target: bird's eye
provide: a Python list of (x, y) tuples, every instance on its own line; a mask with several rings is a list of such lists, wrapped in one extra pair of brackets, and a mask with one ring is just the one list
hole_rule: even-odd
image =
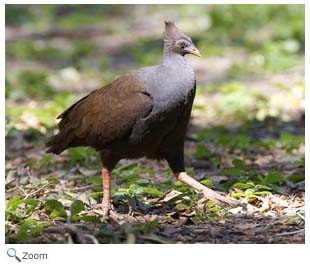
[(185, 42), (180, 42), (179, 46), (181, 47), (179, 48), (184, 48), (185, 46)]

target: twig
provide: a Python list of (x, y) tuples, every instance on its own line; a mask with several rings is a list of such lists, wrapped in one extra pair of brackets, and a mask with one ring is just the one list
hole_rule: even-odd
[(6, 193), (9, 193), (17, 189), (21, 189), (20, 188), (15, 186), (15, 187), (8, 189), (6, 189)]
[(299, 209), (298, 211), (297, 209), (296, 214), (304, 221), (305, 221), (305, 217), (303, 216), (302, 215)]
[[(45, 184), (38, 189), (30, 193), (29, 194), (25, 193), (27, 195), (23, 198), (25, 199), (29, 198), (28, 197), (33, 195), (37, 193), (43, 189), (47, 186), (51, 184), (49, 183), (47, 183)], [(21, 190), (24, 192), (22, 188)]]
[(63, 190), (68, 191), (73, 190), (78, 191), (85, 190), (91, 188), (95, 186), (97, 186), (97, 184), (89, 184), (91, 185), (82, 186), (84, 187), (79, 187), (67, 188), (63, 187)]
[(29, 166), (26, 167), (27, 176), (30, 178), (33, 176), (31, 175)]
[(279, 233), (275, 235), (279, 236), (282, 236), (295, 234), (300, 233), (305, 231), (304, 227), (303, 229), (295, 231), (287, 232)]
[(18, 186), (17, 188), (22, 191), (25, 195), (26, 196), (28, 196), (28, 194), (23, 188)]

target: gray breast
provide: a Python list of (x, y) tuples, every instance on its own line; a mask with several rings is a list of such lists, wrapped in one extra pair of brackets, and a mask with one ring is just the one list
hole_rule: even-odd
[(195, 86), (195, 76), (193, 70), (189, 64), (179, 64), (175, 63), (177, 64), (162, 65), (154, 67), (150, 67), (142, 69), (138, 74), (140, 78), (144, 81), (146, 90), (151, 96), (153, 100), (153, 110), (161, 112), (162, 111), (166, 112), (186, 103), (188, 97), (192, 92)]
[(163, 65), (152, 67), (143, 68), (137, 72), (138, 77), (144, 82), (146, 92), (148, 92), (152, 98), (152, 103), (153, 105), (152, 112), (146, 117), (137, 121), (133, 129), (129, 140), (130, 144), (141, 144), (141, 146), (149, 145), (149, 149), (156, 149), (162, 140), (176, 125), (180, 116), (187, 109), (191, 107), (193, 97), (193, 93), (195, 89), (195, 78), (193, 70), (189, 65), (185, 66), (172, 65), (166, 66)]

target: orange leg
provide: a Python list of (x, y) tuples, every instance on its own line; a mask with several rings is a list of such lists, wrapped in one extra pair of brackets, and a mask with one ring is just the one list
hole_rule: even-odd
[(103, 187), (103, 198), (102, 202), (103, 216), (106, 217), (109, 215), (111, 208), (111, 174), (109, 170), (105, 168), (102, 169)]
[(102, 204), (103, 216), (105, 220), (110, 221), (112, 220), (119, 224), (123, 224), (127, 221), (131, 219), (126, 215), (125, 216), (116, 212), (112, 210), (111, 197), (111, 173), (108, 169), (104, 168), (102, 169), (103, 187), (103, 197)]
[(221, 195), (209, 188), (203, 185), (191, 177), (185, 172), (178, 172), (180, 173), (175, 173), (175, 176), (178, 180), (203, 193), (204, 197), (213, 201), (217, 204), (222, 204), (231, 206), (242, 205), (237, 201)]

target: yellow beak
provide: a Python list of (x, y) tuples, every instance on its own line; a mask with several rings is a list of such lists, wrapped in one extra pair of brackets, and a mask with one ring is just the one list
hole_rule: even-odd
[(201, 55), (200, 51), (196, 48), (191, 48), (193, 49), (188, 49), (188, 52), (193, 55), (200, 57), (201, 57)]

